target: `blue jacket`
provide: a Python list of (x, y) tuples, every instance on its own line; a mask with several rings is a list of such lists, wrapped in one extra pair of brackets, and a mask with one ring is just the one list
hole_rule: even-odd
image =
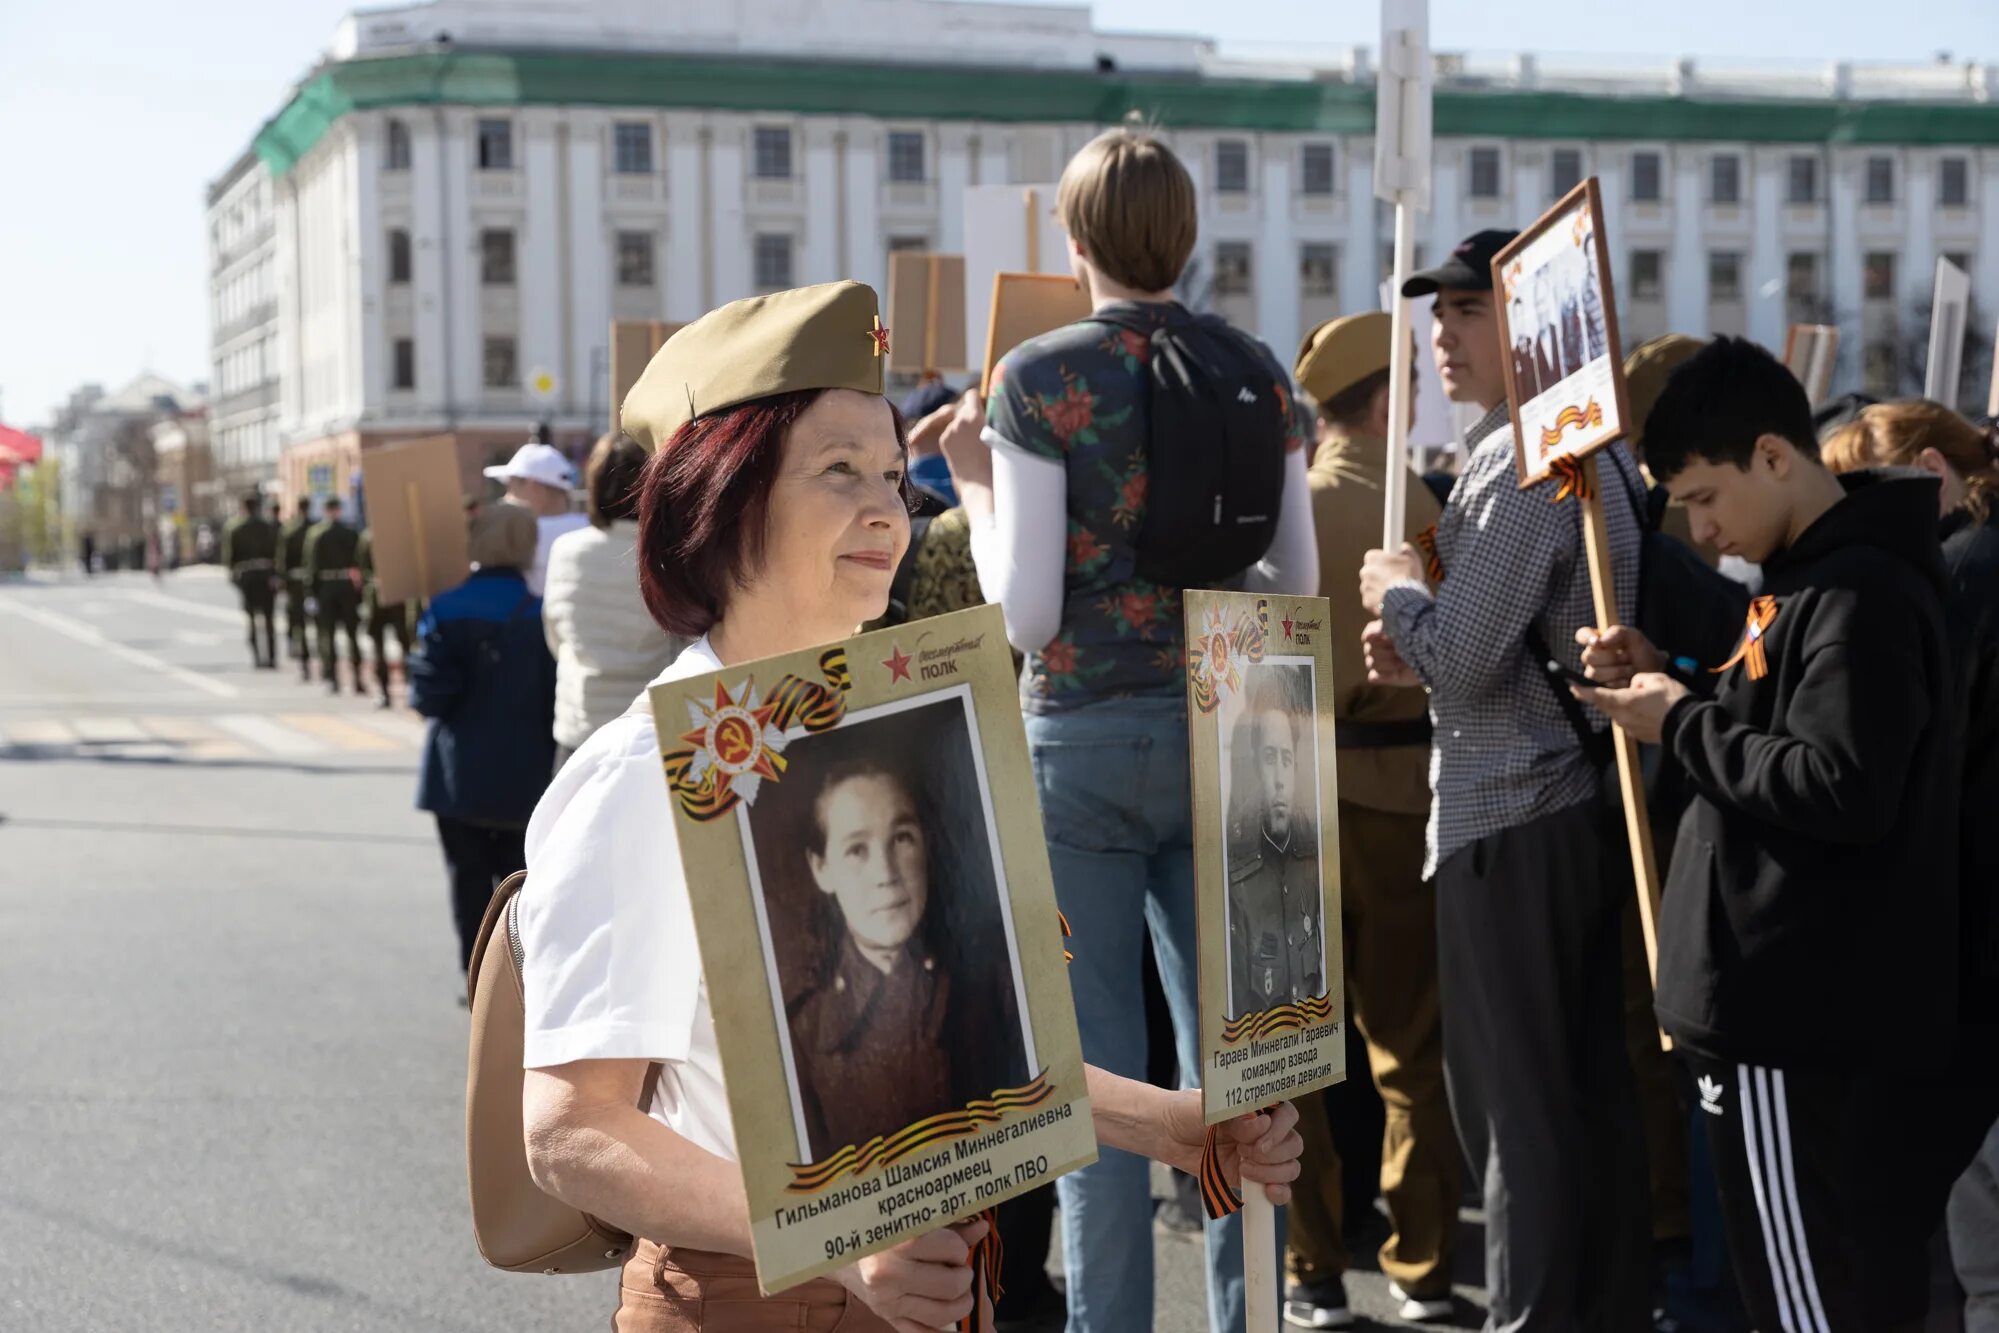
[(411, 707), (429, 719), (415, 806), (442, 816), (493, 824), (525, 825), (550, 778), (554, 758), (553, 719), (556, 667), (544, 640), (540, 599), (530, 593), (519, 570), (481, 570), (433, 600), (418, 626), (421, 645), (408, 666)]

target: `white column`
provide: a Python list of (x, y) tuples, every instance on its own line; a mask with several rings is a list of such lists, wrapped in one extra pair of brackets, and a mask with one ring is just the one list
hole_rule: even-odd
[(706, 312), (704, 289), (707, 277), (704, 267), (702, 238), (706, 220), (703, 213), (703, 158), (699, 136), (704, 123), (699, 115), (670, 115), (667, 151), (668, 230), (664, 250), (667, 320), (686, 323)]
[[(1436, 148), (1433, 155), (1427, 262), (1434, 264), (1448, 256), (1469, 230), (1463, 219), (1460, 191), (1461, 171), (1466, 150), (1462, 142)], [(1370, 301), (1365, 308), (1373, 309), (1377, 302)]]
[(470, 178), (473, 168), (474, 116), (463, 112), (445, 112), (444, 117), (446, 176), (445, 224), (440, 238), (446, 266), (449, 314), (451, 372), (449, 386), (452, 397), (446, 412), (470, 415), (477, 413), (483, 396), (483, 338), (477, 228), (473, 224), (470, 196)]
[(1620, 300), (1628, 300), (1631, 241), (1623, 226), (1627, 196), (1625, 179), (1626, 157), (1620, 148), (1597, 153), (1599, 184), (1614, 291)]
[(1344, 197), (1341, 201), (1346, 218), (1339, 279), (1338, 302), (1341, 311), (1354, 312), (1379, 309), (1380, 266), (1378, 261), (1379, 243), (1376, 233), (1376, 204), (1372, 181), (1373, 141), (1357, 137), (1343, 141), (1337, 150), (1345, 154), (1346, 171)]
[(1212, 280), (1212, 256), (1206, 253), (1203, 242), (1212, 205), (1207, 178), (1207, 171), (1212, 151), (1212, 141), (1204, 137), (1190, 144), (1184, 132), (1172, 146), (1188, 173), (1195, 195), (1197, 232), (1191, 262), (1199, 262)]
[[(559, 376), (563, 362), (559, 316), (561, 256), (559, 252), (559, 216), (563, 203), (555, 140), (556, 114), (539, 110), (523, 112), (520, 123), (525, 144), (522, 162), (525, 217), (521, 234), (516, 241), (520, 305), (518, 338), (520, 379), (524, 389), (540, 371)], [(551, 411), (554, 405), (524, 391), (523, 403), (538, 415)]]
[(1785, 285), (1786, 271), (1781, 239), (1781, 225), (1785, 194), (1786, 154), (1781, 151), (1753, 149), (1745, 156), (1751, 171), (1752, 235), (1745, 296), (1748, 303), (1748, 333), (1750, 338), (1781, 356), (1787, 325)]
[(447, 367), (450, 363), (446, 277), (446, 197), (448, 186), (446, 158), (436, 116), (419, 114), (409, 118), (411, 157), (413, 336), (415, 345), (416, 409), (419, 414), (442, 419), (448, 407)]
[(1262, 176), (1259, 203), (1262, 227), (1254, 271), (1257, 332), (1282, 361), (1294, 353), (1300, 341), (1301, 295), (1299, 288), (1298, 242), (1292, 222), (1292, 160), (1297, 147), (1287, 140), (1271, 136), (1262, 143)]
[(1898, 300), (1901, 312), (1912, 312), (1918, 305), (1927, 305), (1933, 297), (1936, 261), (1939, 251), (1934, 238), (1934, 220), (1932, 214), (1937, 194), (1933, 151), (1915, 150), (1904, 154), (1898, 210), (1903, 220), (1904, 245), (1898, 264)]
[(1544, 143), (1528, 141), (1514, 144), (1511, 153), (1511, 198), (1513, 202), (1513, 216), (1519, 225), (1524, 225), (1544, 212), (1552, 201), (1550, 190), (1551, 168), (1549, 147)]
[(1691, 146), (1679, 145), (1668, 150), (1674, 154), (1675, 172), (1672, 203), (1674, 230), (1669, 264), (1667, 326), (1674, 332), (1703, 337), (1708, 331), (1708, 278), (1702, 223), (1703, 200), (1700, 152)]
[[(1829, 239), (1825, 279), (1840, 337), (1834, 388), (1855, 377), (1864, 363), (1862, 347), (1863, 329), (1861, 314), (1863, 295), (1862, 261), (1857, 229), (1860, 194), (1859, 177), (1865, 166), (1863, 157), (1835, 150), (1830, 155)], [(1850, 367), (1855, 373), (1850, 377), (1844, 372)]]
[(838, 156), (834, 139), (836, 124), (829, 120), (814, 119), (806, 122), (803, 160), (804, 228), (798, 258), (800, 279), (808, 285), (833, 281), (845, 276), (839, 242), (842, 225), (837, 215), (839, 197)]
[[(571, 325), (566, 368), (558, 373), (564, 378), (564, 400), (570, 411), (593, 414), (592, 429), (608, 424), (615, 405), (609, 403), (609, 331), (613, 277), (604, 202), (607, 180), (604, 149), (607, 123), (601, 112), (572, 111), (566, 147), (566, 175), (568, 184), (565, 275), (571, 308)], [(656, 257), (656, 271), (662, 272), (671, 246), (662, 242)]]
[(745, 193), (747, 173), (744, 149), (746, 124), (733, 118), (721, 118), (715, 123), (709, 153), (710, 202), (714, 276), (714, 304), (719, 305), (754, 294), (750, 236), (746, 235)]
[(385, 345), (383, 252), (387, 243), (382, 233), (377, 173), (380, 162), (380, 121), (375, 117), (356, 117), (345, 153), (346, 209), (341, 228), (348, 239), (343, 270), (347, 288), (348, 328), (347, 332), (348, 398), (346, 414), (359, 421), (378, 413), (385, 401), (388, 385), (388, 357)]
[(885, 246), (879, 218), (881, 130), (877, 122), (859, 119), (847, 121), (847, 145), (845, 157), (847, 228), (843, 276), (870, 285), (879, 293), (886, 293)]
[(970, 142), (973, 127), (960, 123), (942, 123), (937, 128), (938, 157), (937, 186), (939, 228), (937, 246), (942, 253), (958, 253), (962, 251), (964, 191), (971, 182)]
[(1989, 149), (1970, 155), (1974, 177), (1974, 204), (1978, 221), (1978, 239), (1975, 257), (1976, 271), (1973, 275), (1973, 302), (1986, 327), (1976, 331), (1987, 338), (1994, 335), (1993, 319), (1999, 318), (1999, 150)]
[[(278, 403), (277, 430), (281, 440), (288, 439), (300, 427), (303, 410), (302, 326), (298, 233), (300, 204), (295, 171), (275, 182), (275, 261), (277, 269), (277, 353)], [(65, 487), (81, 482), (81, 473), (66, 464), (61, 474)], [(65, 496), (65, 507), (74, 514), (76, 506)]]
[[(976, 183), (984, 185), (1011, 183), (1010, 131), (1001, 125), (989, 124), (980, 127), (978, 172)], [(1027, 185), (1038, 182), (1019, 182)]]

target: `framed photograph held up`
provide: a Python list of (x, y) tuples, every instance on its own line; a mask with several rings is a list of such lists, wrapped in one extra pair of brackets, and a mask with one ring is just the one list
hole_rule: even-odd
[(1494, 291), (1521, 486), (1533, 485), (1626, 435), (1629, 410), (1616, 308), (1598, 182), (1592, 176), (1575, 187), (1492, 260)]
[(1190, 759), (1194, 817), (1204, 1115), (1211, 1124), (1345, 1079), (1345, 1026), (1331, 652), (1325, 638), (1332, 620), (1325, 599), (1188, 590), (1185, 597), (1188, 655)]
[(748, 1197), (759, 1283), (768, 1294), (991, 1207), (1095, 1160), (1095, 1143), (1060, 926), (1002, 619), (988, 607), (865, 635), (837, 644), (652, 687), (651, 696)]

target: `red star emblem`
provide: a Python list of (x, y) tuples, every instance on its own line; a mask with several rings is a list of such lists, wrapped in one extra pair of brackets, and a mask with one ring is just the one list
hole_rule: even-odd
[(901, 651), (899, 645), (893, 645), (891, 658), (885, 659), (881, 664), (891, 672), (891, 684), (901, 681), (908, 681), (912, 679), (909, 667), (912, 659)]
[(868, 332), (873, 340), (873, 354), (878, 358), (890, 353), (890, 345), (889, 341), (890, 329), (882, 324), (878, 314), (874, 318), (874, 327)]
[(1294, 622), (1291, 618), (1287, 617), (1280, 622), (1283, 628), (1287, 641), (1292, 639)]

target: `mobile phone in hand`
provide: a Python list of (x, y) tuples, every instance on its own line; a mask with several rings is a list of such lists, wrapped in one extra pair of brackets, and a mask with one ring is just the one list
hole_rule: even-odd
[(1582, 672), (1576, 670), (1554, 659), (1548, 659), (1544, 665), (1547, 670), (1578, 686), (1595, 689), (1610, 688), (1602, 682), (1592, 679)]

